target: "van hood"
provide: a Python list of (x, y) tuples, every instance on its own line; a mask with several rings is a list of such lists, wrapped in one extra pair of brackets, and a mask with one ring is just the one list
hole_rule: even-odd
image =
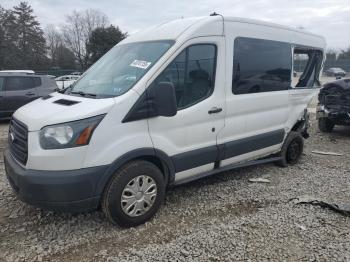
[(27, 125), (29, 131), (35, 131), (39, 130), (44, 126), (78, 120), (106, 113), (115, 105), (115, 101), (113, 98), (99, 99), (86, 98), (77, 96), (73, 96), (57, 93), (53, 93), (48, 96), (36, 100), (18, 109), (13, 116), (18, 120)]

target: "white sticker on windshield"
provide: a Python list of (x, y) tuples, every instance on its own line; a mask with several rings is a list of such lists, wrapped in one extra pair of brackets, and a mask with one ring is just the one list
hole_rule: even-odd
[(144, 61), (138, 60), (134, 60), (130, 65), (130, 66), (139, 68), (146, 69), (151, 65), (151, 62)]

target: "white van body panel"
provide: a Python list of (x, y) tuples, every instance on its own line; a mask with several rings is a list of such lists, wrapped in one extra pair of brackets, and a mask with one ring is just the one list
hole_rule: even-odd
[[(305, 89), (238, 95), (232, 94), (232, 60), (234, 49), (233, 43), (236, 37), (248, 37), (288, 42), (295, 44), (325, 49), (325, 42), (323, 38), (306, 32), (278, 25), (247, 19), (214, 16), (208, 17), (181, 19), (161, 24), (130, 36), (118, 45), (142, 41), (175, 40), (174, 44), (134, 86), (130, 91), (116, 98), (94, 99), (55, 93), (47, 100), (38, 99), (15, 112), (14, 117), (28, 126), (29, 134), (29, 154), (26, 168), (42, 170), (65, 170), (108, 165), (127, 153), (140, 148), (154, 148), (162, 151), (171, 158), (179, 154), (212, 146), (219, 145), (276, 130), (283, 129), (286, 135), (303, 113), (305, 108), (317, 89)], [(151, 83), (182, 50), (191, 44), (214, 43), (217, 47), (217, 57), (215, 87), (212, 95), (195, 105), (179, 111), (172, 117), (157, 117), (122, 123), (125, 116)], [(55, 150), (43, 150), (39, 144), (39, 130), (45, 126), (83, 119), (101, 114), (106, 114), (94, 133), (88, 146)], [(220, 161), (220, 167), (239, 162), (252, 160), (279, 151), (282, 143)], [(214, 167), (214, 163), (210, 163), (177, 173), (175, 179), (182, 180), (202, 172), (211, 171)], [(80, 102), (72, 106), (62, 106), (52, 102), (59, 99), (67, 99)], [(222, 113), (209, 115), (208, 111), (213, 107), (222, 107)]]
[[(122, 120), (139, 97), (138, 93), (132, 91), (115, 98), (115, 105), (105, 117), (98, 127), (92, 138), (88, 147), (86, 157), (83, 166), (86, 167), (90, 167), (110, 164), (121, 156), (135, 149), (144, 148), (153, 148), (153, 146), (148, 130), (147, 120), (131, 121), (133, 122), (122, 123)], [(98, 132), (100, 130), (103, 132)]]
[[(288, 91), (265, 92), (259, 93), (234, 95), (232, 92), (232, 72), (233, 62), (234, 42), (237, 37), (245, 37), (288, 42), (291, 41), (290, 32), (281, 28), (277, 28), (266, 25), (259, 25), (249, 22), (238, 22), (229, 20), (225, 25), (226, 35), (226, 93), (227, 112), (225, 119), (225, 127), (218, 136), (218, 145), (239, 139), (250, 137), (279, 129), (285, 129), (285, 124), (288, 120), (289, 112), (288, 104), (289, 100)], [(221, 166), (236, 163), (238, 159), (250, 158), (256, 156), (260, 156), (261, 150), (250, 153), (246, 156), (235, 157), (221, 161)], [(281, 148), (282, 142), (280, 145), (262, 150), (264, 154), (274, 153)]]
[(317, 89), (290, 89), (289, 92), (289, 117), (287, 123), (286, 122), (287, 131), (289, 131), (298, 120), (301, 119), (308, 104), (312, 101), (313, 97), (317, 95), (319, 90)]
[(40, 145), (39, 137), (40, 131), (33, 131), (28, 133), (28, 151), (30, 152), (30, 156), (27, 161), (26, 168), (36, 170), (73, 170), (82, 168), (83, 166), (87, 150), (86, 146), (70, 148), (63, 149), (47, 150), (42, 149)]
[[(148, 132), (144, 132), (147, 130), (147, 120), (134, 121), (120, 125), (123, 118), (131, 106), (135, 103), (139, 96), (136, 92), (132, 91), (114, 99), (110, 105), (108, 113), (96, 129), (93, 136), (90, 141), (89, 146), (86, 146), (55, 150), (45, 150), (40, 147), (39, 138), (40, 131), (29, 132), (29, 150), (31, 153), (26, 166), (31, 169), (42, 170), (68, 170), (98, 166), (110, 164), (120, 156), (134, 149), (143, 148), (152, 148), (153, 145)], [(68, 121), (60, 122), (59, 123), (63, 123)], [(92, 101), (99, 101), (98, 99)]]
[(123, 40), (120, 44), (142, 41), (153, 41), (162, 39), (163, 40), (174, 40), (182, 42), (181, 39), (188, 39), (201, 36), (222, 35), (223, 33), (223, 26), (221, 17), (197, 17), (193, 18), (187, 18), (174, 20), (156, 25), (149, 28), (136, 33), (130, 36)]
[[(35, 131), (39, 130), (45, 126), (73, 121), (82, 119), (102, 114), (106, 114), (115, 104), (115, 100), (113, 98), (99, 99), (94, 99), (77, 96), (73, 96), (57, 93), (53, 93), (51, 98), (45, 99), (40, 98), (22, 107), (15, 112), (14, 117), (27, 125), (29, 131)], [(72, 101), (76, 101), (79, 102), (71, 106), (54, 103), (59, 99), (64, 99)]]

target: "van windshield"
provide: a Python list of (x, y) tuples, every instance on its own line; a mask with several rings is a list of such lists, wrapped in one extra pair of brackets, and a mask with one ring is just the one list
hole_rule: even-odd
[(69, 94), (76, 94), (84, 96), (99, 97), (115, 97), (123, 94), (133, 87), (136, 82), (145, 74), (169, 48), (173, 45), (174, 41), (167, 41), (162, 41), (138, 42), (128, 44), (118, 45), (113, 48), (90, 68), (73, 86), (65, 92)]

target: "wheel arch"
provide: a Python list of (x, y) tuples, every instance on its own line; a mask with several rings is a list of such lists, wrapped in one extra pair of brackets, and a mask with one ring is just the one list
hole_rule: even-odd
[(117, 170), (124, 165), (132, 161), (138, 160), (142, 159), (150, 162), (156, 165), (161, 171), (163, 173), (166, 185), (172, 185), (175, 179), (175, 169), (173, 163), (171, 159), (167, 154), (162, 151), (158, 149), (152, 148), (141, 148), (139, 149), (133, 150), (123, 155), (115, 160), (107, 169), (99, 181), (96, 190), (96, 195), (101, 195), (103, 192), (105, 187), (109, 182), (116, 170)]
[(308, 109), (305, 109), (301, 118), (300, 118), (295, 122), (290, 131), (299, 132), (306, 140), (309, 136), (309, 135), (307, 131), (309, 127), (309, 114), (307, 110)]

